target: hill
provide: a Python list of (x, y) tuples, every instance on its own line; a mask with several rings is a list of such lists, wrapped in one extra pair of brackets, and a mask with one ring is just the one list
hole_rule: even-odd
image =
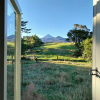
[(15, 35), (9, 35), (11, 36), (7, 36), (7, 41), (14, 41), (15, 39)]
[(65, 40), (67, 39), (60, 36), (54, 37), (48, 34), (47, 35), (42, 38), (41, 37), (42, 42), (48, 42), (46, 43), (50, 42), (54, 42), (56, 43), (63, 42), (68, 42)]

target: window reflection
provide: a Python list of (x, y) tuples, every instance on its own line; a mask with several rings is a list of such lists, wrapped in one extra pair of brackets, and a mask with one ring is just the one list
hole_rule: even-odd
[(9, 1), (8, 0), (8, 4), (7, 19), (7, 100), (14, 100), (14, 73), (15, 59), (15, 14), (14, 10)]

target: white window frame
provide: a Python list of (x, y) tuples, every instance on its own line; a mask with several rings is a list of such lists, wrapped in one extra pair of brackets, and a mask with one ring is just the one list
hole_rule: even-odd
[(16, 54), (15, 58), (15, 62), (14, 77), (14, 100), (21, 100), (21, 10), (19, 5), (17, 1), (18, 0), (9, 0), (13, 7), (16, 13), (16, 20), (15, 18), (16, 22), (15, 20), (16, 26), (15, 24), (16, 30), (16, 37), (15, 35), (16, 44), (15, 47), (16, 45), (15, 56)]
[[(1, 0), (0, 3), (0, 14), (1, 12), (0, 21), (1, 32), (0, 37), (0, 46), (1, 44), (0, 51), (0, 100), (7, 100), (7, 8), (8, 0)], [(15, 61), (15, 65), (14, 80), (14, 100), (21, 100), (21, 10), (19, 5), (17, 1), (18, 0), (9, 0), (16, 13), (16, 22), (15, 20), (16, 24), (15, 26), (16, 28), (16, 35), (15, 39), (16, 41), (16, 45), (15, 56), (16, 54)]]

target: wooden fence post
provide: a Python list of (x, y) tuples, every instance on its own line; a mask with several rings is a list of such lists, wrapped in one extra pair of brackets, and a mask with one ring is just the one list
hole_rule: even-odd
[(58, 54), (57, 56), (57, 61), (58, 59)]

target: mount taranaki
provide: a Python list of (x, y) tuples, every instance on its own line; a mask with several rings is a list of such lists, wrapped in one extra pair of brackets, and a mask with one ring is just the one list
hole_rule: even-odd
[(42, 42), (67, 42), (66, 39), (67, 38), (63, 38), (59, 36), (55, 37), (52, 36), (48, 34), (47, 35), (42, 38), (41, 37)]

